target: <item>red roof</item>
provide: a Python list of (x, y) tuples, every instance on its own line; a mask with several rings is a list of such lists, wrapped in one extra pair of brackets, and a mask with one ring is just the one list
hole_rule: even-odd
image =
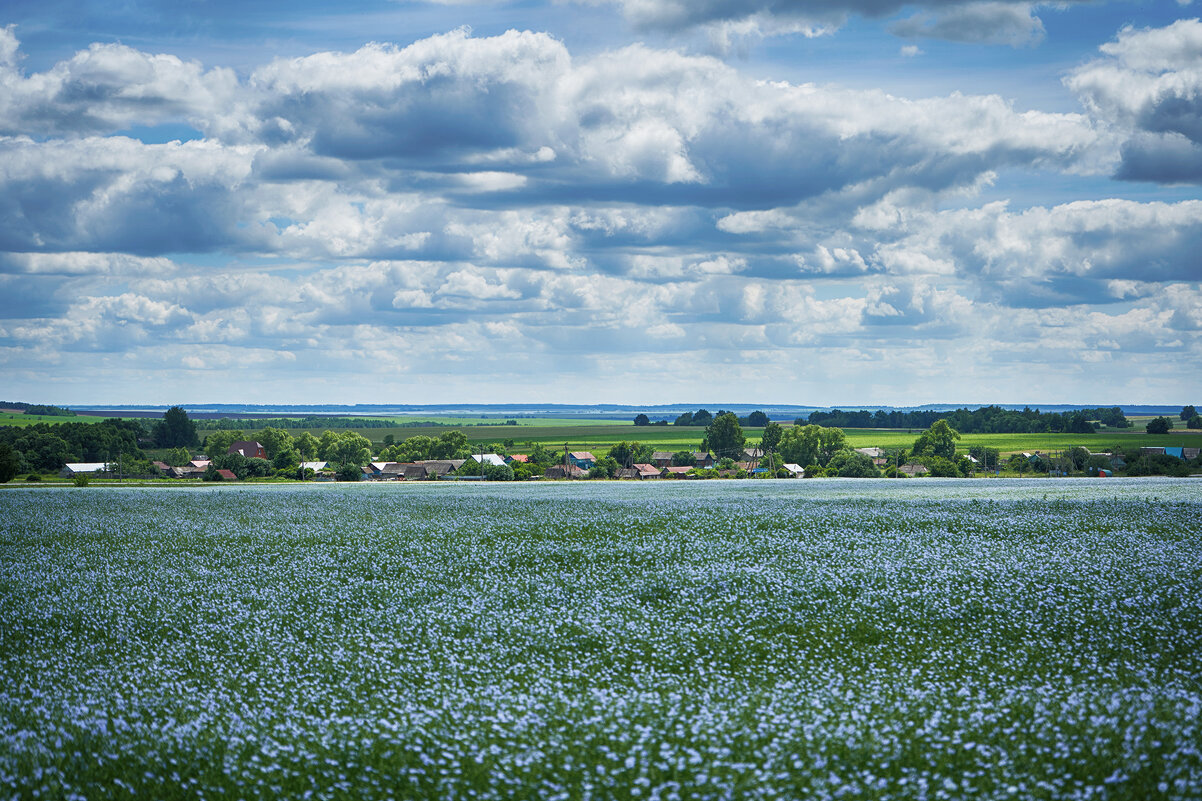
[(511, 461), (514, 461), (524, 463), (528, 463), (528, 455), (522, 454), (513, 454), (508, 457)]
[(225, 480), (237, 480), (237, 476), (231, 471), (227, 469), (219, 469), (215, 472)]

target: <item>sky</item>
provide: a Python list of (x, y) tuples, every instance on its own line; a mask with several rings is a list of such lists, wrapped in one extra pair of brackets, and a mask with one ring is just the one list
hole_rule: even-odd
[(347, 2), (7, 0), (0, 20), (0, 397), (46, 403), (776, 403), (834, 405), (953, 403), (1197, 403), (1202, 397), (1202, 21), (1189, 0), (1028, 2), (1016, 0), (516, 0), (512, 2), (353, 0)]

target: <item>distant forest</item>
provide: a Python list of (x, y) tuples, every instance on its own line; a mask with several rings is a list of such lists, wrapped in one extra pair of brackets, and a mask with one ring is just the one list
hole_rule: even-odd
[(963, 408), (952, 411), (842, 411), (837, 409), (830, 411), (815, 411), (806, 418), (797, 418), (796, 425), (816, 424), (826, 427), (855, 428), (925, 429), (940, 419), (945, 419), (954, 428), (963, 433), (1094, 433), (1097, 424), (1115, 428), (1126, 428), (1131, 426), (1120, 407), (1084, 409), (1060, 413), (1039, 411), (1028, 407), (1020, 411), (1003, 409), (997, 406), (987, 406), (972, 410)]
[(6, 409), (19, 410), (29, 415), (54, 416), (76, 416), (75, 412), (69, 409), (52, 405), (45, 405), (33, 404), (22, 402), (0, 401), (0, 408)]

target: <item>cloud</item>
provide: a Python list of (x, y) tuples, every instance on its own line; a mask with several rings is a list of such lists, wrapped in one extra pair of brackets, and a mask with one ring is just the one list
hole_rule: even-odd
[(1042, 21), (1033, 14), (1033, 5), (1009, 2), (973, 2), (943, 8), (936, 11), (927, 11), (894, 23), (889, 29), (895, 35), (906, 38), (934, 38), (952, 41), (1003, 44), (1015, 47), (1033, 45), (1042, 40), (1045, 32)]
[(1076, 69), (1064, 80), (1093, 114), (1127, 133), (1116, 177), (1127, 180), (1143, 180), (1161, 183), (1197, 183), (1202, 174), (1202, 24), (1198, 19), (1179, 20), (1163, 28), (1147, 29), (1123, 28), (1115, 41), (1100, 46), (1103, 56)]
[(1031, 44), (1042, 38), (1044, 25), (1033, 12), (1037, 7), (1056, 5), (1025, 0), (996, 0), (989, 2), (954, 0), (929, 0), (915, 4), (899, 0), (853, 0), (849, 2), (798, 0), (753, 0), (737, 3), (720, 0), (590, 0), (617, 4), (631, 24), (645, 30), (677, 31), (694, 28), (707, 28), (719, 43), (728, 45), (733, 37), (757, 37), (790, 34), (815, 36), (833, 33), (854, 16), (876, 19), (889, 17), (909, 8), (918, 8), (918, 13), (889, 27), (898, 36), (937, 38), (961, 41), (1009, 44), (1015, 46)]

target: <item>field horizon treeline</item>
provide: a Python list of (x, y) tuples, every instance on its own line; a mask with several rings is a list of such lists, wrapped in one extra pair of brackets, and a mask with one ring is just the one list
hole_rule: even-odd
[[(1184, 449), (1185, 442), (1173, 441), (1202, 428), (1202, 416), (1189, 404), (1177, 416), (1188, 429), (1170, 436), (1174, 423), (1164, 416), (1152, 419), (1138, 435), (1120, 407), (1099, 407), (1066, 412), (1015, 411), (992, 406), (943, 412), (817, 412), (781, 425), (760, 409), (743, 416), (720, 409), (714, 414), (703, 408), (679, 415), (672, 425), (640, 413), (628, 424), (519, 425), (517, 420), (413, 425), (407, 422), (300, 416), (297, 424), (360, 423), (356, 428), (298, 429), (267, 424), (292, 422), (284, 418), (193, 421), (182, 407), (169, 408), (160, 420), (111, 418), (92, 423), (61, 415), (71, 410), (25, 404), (26, 408), (59, 410), (60, 414), (26, 426), (0, 425), (0, 479), (53, 473), (72, 462), (105, 463), (107, 473), (153, 477), (161, 472), (151, 461), (184, 467), (201, 451), (212, 458), (211, 472), (224, 468), (240, 478), (304, 478), (302, 462), (329, 461), (341, 479), (354, 479), (369, 461), (406, 463), (442, 459), (462, 460), (474, 453), (526, 456), (525, 464), (507, 465), (489, 478), (516, 479), (542, 476), (547, 468), (566, 462), (567, 450), (596, 450), (595, 464), (588, 465), (591, 478), (614, 478), (624, 468), (651, 461), (652, 451), (671, 453), (675, 467), (693, 467), (695, 452), (712, 453), (725, 472), (780, 474), (786, 462), (807, 468), (807, 475), (859, 477), (895, 476), (906, 461), (922, 466), (935, 476), (969, 476), (980, 470), (1006, 470), (1016, 474), (1119, 470), (1131, 475), (1166, 473), (1188, 475), (1192, 454), (1161, 454), (1163, 465), (1139, 449), (1148, 445)], [(254, 440), (265, 447), (266, 460), (227, 452), (232, 442)], [(480, 475), (478, 463), (457, 468), (463, 474)], [(877, 448), (871, 457), (855, 448)], [(941, 446), (930, 446), (937, 430)], [(1038, 455), (1020, 453), (1027, 446)], [(847, 430), (833, 423), (853, 424)]]

